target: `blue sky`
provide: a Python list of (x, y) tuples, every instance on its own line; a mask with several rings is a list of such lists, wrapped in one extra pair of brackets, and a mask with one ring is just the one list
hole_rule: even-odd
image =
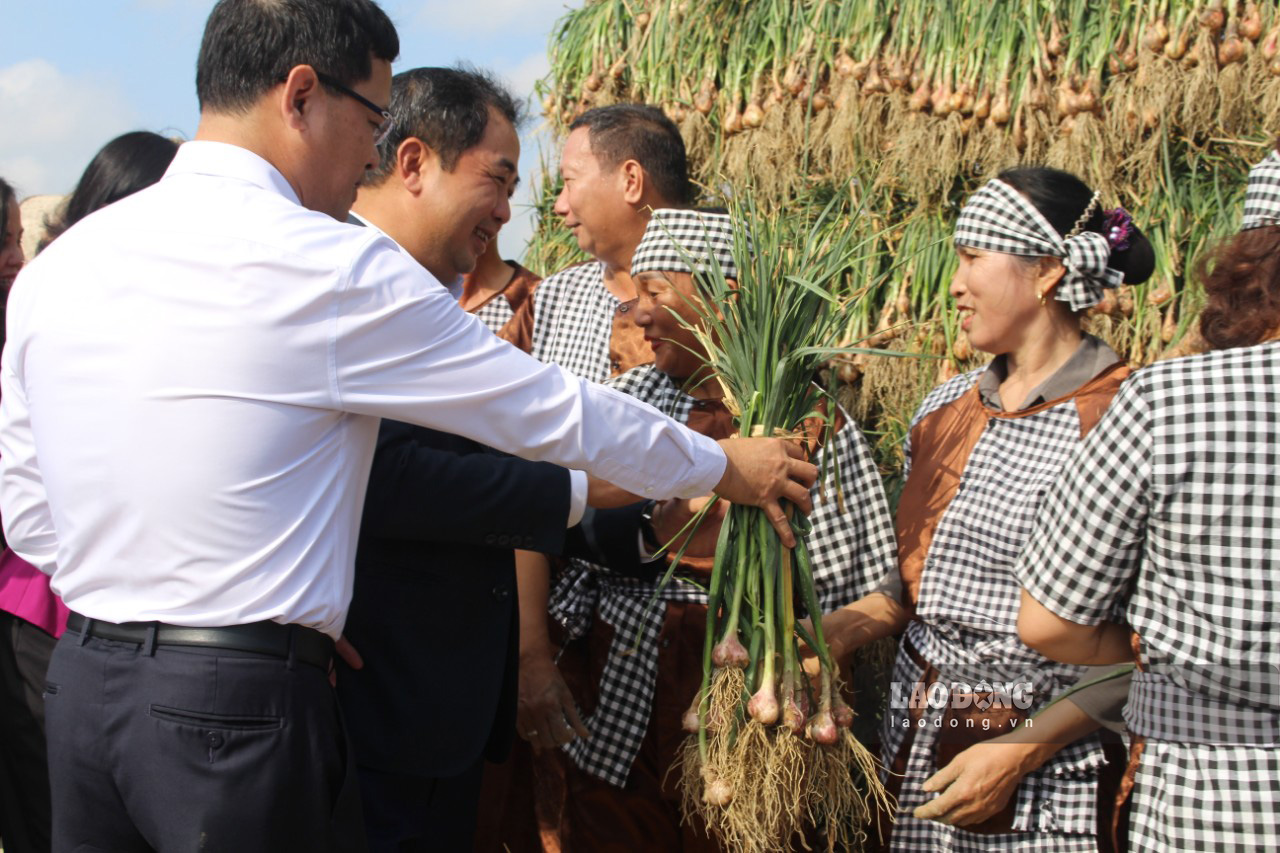
[[(6, 3), (0, 31), (0, 175), (14, 183), (20, 196), (68, 192), (93, 154), (108, 140), (127, 130), (148, 129), (191, 137), (199, 120), (193, 80), (201, 29), (214, 0), (19, 0)], [(497, 73), (520, 95), (531, 94), (534, 82), (547, 72), (547, 39), (556, 20), (578, 0), (382, 0), (381, 4), (398, 26), (402, 50), (394, 69), (468, 61)], [(499, 236), (504, 255), (518, 257), (531, 230), (527, 193), (519, 192), (514, 220)], [(525, 129), (521, 164), (525, 189), (533, 185), (532, 174), (538, 167), (539, 117)]]

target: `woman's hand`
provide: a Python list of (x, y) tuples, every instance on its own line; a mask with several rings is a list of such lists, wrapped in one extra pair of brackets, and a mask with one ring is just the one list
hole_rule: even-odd
[(938, 797), (915, 809), (914, 817), (962, 827), (984, 821), (1002, 810), (1013, 795), (1025, 774), (1041, 763), (1036, 760), (1039, 744), (1004, 742), (994, 739), (970, 747), (959, 754), (949, 763), (924, 782), (922, 789), (927, 793), (942, 792)]
[[(841, 668), (850, 666), (855, 652), (860, 648), (885, 637), (898, 633), (905, 627), (907, 620), (906, 611), (899, 602), (879, 592), (873, 592), (837, 610), (822, 615), (822, 631), (836, 667)], [(817, 674), (818, 660), (810, 652), (804, 661), (805, 669), (812, 675)], [(812, 634), (812, 624), (808, 618), (800, 622)]]
[(550, 654), (535, 653), (522, 656), (519, 667), (517, 711), (517, 732), (537, 750), (556, 748), (578, 737), (589, 738), (589, 731), (581, 721), (572, 696)]
[(941, 795), (914, 810), (915, 817), (964, 827), (985, 820), (1005, 806), (1023, 777), (1041, 766), (1062, 748), (1099, 728), (1099, 724), (1068, 699), (1053, 702), (1034, 716), (1034, 728), (1029, 722), (988, 741), (970, 746), (923, 783), (922, 789), (929, 793), (941, 791)]

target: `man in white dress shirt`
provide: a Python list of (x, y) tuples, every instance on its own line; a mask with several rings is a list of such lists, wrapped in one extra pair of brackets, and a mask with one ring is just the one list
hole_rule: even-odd
[(23, 271), (9, 300), (9, 334), (0, 369), (0, 508), (13, 550), (44, 570), (75, 615), (50, 664), (47, 706), (56, 850), (328, 850), (336, 845), (329, 821), (346, 773), (343, 732), (325, 670), (345, 618), (359, 514), (379, 420), (384, 416), (455, 432), (524, 456), (582, 469), (644, 496), (696, 496), (713, 488), (729, 499), (761, 506), (785, 531), (780, 496), (808, 508), (807, 489), (817, 472), (784, 443), (761, 439), (714, 444), (628, 398), (588, 385), (500, 343), (410, 257), (379, 232), (342, 223), (383, 133), (397, 36), (385, 14), (370, 0), (219, 0), (207, 24), (197, 69), (201, 124), (161, 183), (81, 221)]

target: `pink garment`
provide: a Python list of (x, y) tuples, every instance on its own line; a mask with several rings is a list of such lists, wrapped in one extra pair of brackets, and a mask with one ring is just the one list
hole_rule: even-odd
[(0, 556), (0, 609), (10, 613), (38, 627), (55, 637), (59, 637), (65, 630), (69, 611), (58, 596), (51, 591), (48, 577), (14, 553), (11, 549), (6, 548)]

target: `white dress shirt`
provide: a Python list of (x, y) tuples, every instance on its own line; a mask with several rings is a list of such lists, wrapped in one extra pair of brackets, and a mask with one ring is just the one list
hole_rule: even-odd
[(200, 141), (184, 144), (162, 182), (85, 218), (28, 265), (16, 280), (8, 305), (8, 340), (0, 367), (0, 511), (12, 549), (52, 576), (52, 586), (71, 609), (95, 619), (217, 626), (274, 620), (340, 633), (350, 596), (356, 535), (379, 421), (384, 416), (456, 433), (509, 452), (584, 470), (646, 497), (691, 497), (709, 492), (723, 474), (725, 459), (717, 445), (630, 398), (536, 361), (494, 337), (393, 241), (373, 229), (356, 227), (303, 208), (283, 176), (262, 158), (236, 146)]
[[(578, 524), (584, 517), (589, 489), (589, 483), (585, 472), (577, 470), (569, 469), (570, 481), (570, 498), (566, 527), (571, 528)], [(354, 211), (350, 211), (347, 221), (358, 226), (376, 229), (381, 233), (386, 233), (380, 226)], [(452, 283), (444, 285), (446, 290), (454, 300), (460, 302), (462, 294), (464, 276), (458, 275)]]

